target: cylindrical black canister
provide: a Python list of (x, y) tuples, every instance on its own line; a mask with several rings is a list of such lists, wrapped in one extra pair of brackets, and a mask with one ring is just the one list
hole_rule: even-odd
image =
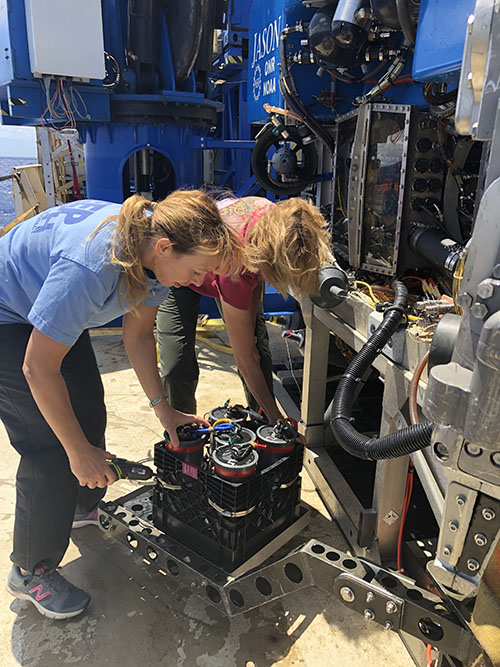
[(217, 447), (236, 444), (240, 445), (253, 443), (256, 439), (256, 434), (248, 428), (237, 426), (235, 430), (231, 430), (216, 432), (215, 439)]
[(249, 518), (257, 510), (260, 494), (260, 480), (257, 471), (259, 455), (250, 443), (244, 445), (223, 445), (215, 449), (211, 454), (213, 465), (213, 477), (208, 481), (207, 490), (207, 501), (213, 512), (216, 512), (217, 519), (212, 519), (218, 529), (218, 544), (223, 556), (232, 558), (235, 552), (241, 554), (247, 540), (253, 536), (249, 526)]
[(247, 416), (243, 411), (240, 406), (221, 406), (217, 407), (210, 411), (208, 421), (212, 424), (221, 419), (229, 419), (235, 423), (240, 423), (244, 422)]
[(170, 441), (168, 434), (164, 432), (166, 450), (176, 458), (188, 464), (199, 467), (201, 466), (203, 455), (203, 449), (209, 434), (196, 434), (197, 426), (184, 425), (177, 428), (177, 434), (179, 438), (179, 446), (173, 446)]
[(212, 452), (212, 460), (214, 465), (214, 469), (217, 475), (222, 478), (234, 482), (239, 482), (246, 481), (256, 473), (259, 458), (258, 454), (251, 445), (243, 445), (221, 445)]
[(285, 456), (289, 456), (295, 449), (295, 440), (290, 437), (279, 425), (265, 425), (257, 428), (257, 441), (255, 446), (258, 448), (261, 467), (265, 469), (270, 466), (278, 460)]

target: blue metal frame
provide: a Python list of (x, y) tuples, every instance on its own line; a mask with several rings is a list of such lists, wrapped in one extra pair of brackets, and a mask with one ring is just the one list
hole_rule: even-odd
[[(277, 30), (270, 28), (279, 17), (279, 28), (310, 18), (317, 9), (306, 6), (299, 0), (232, 0), (228, 9), (226, 28), (222, 33), (222, 52), (213, 64), (211, 74), (212, 85), (207, 95), (197, 92), (194, 70), (182, 86), (176, 86), (174, 63), (166, 16), (160, 14), (159, 37), (159, 68), (154, 94), (138, 94), (134, 70), (127, 67), (127, 38), (128, 0), (102, 0), (102, 11), (105, 49), (119, 62), (122, 83), (116, 89), (104, 87), (100, 81), (72, 82), (85, 100), (89, 118), (77, 119), (77, 125), (85, 145), (88, 196), (118, 202), (123, 200), (122, 172), (129, 157), (143, 148), (150, 148), (166, 157), (172, 165), (176, 186), (202, 186), (202, 150), (210, 149), (217, 152), (216, 186), (230, 188), (239, 196), (262, 193), (262, 188), (251, 173), (251, 151), (254, 145), (253, 137), (267, 117), (262, 107), (263, 100), (282, 106), (283, 101), (277, 85), (279, 53)], [(40, 124), (45, 107), (44, 94), (39, 80), (33, 77), (30, 69), (24, 0), (4, 0), (0, 5), (0, 106), (3, 124)], [(474, 0), (421, 0), (419, 24), (413, 60), (408, 62), (404, 71), (418, 81), (456, 80), (460, 69), (467, 16), (474, 8)], [(368, 90), (372, 84), (354, 86), (336, 81), (333, 85), (328, 75), (316, 76), (317, 65), (293, 65), (293, 75), (302, 100), (316, 118), (333, 122), (334, 115), (351, 109), (350, 100)], [(161, 122), (159, 114), (153, 120), (147, 110), (153, 104), (160, 108), (177, 103), (210, 107), (218, 112), (216, 127), (198, 127), (172, 119)], [(390, 89), (384, 96), (388, 101), (425, 107), (420, 84), (406, 83)], [(113, 120), (113, 103), (126, 109), (127, 105), (146, 109), (129, 122)], [(293, 34), (288, 38), (288, 48), (298, 52), (303, 34)], [(319, 96), (335, 94), (335, 108), (319, 104)], [(263, 95), (264, 79), (275, 83), (268, 83), (269, 95)], [(256, 66), (261, 67), (261, 80), (256, 82)], [(317, 180), (328, 178), (324, 173)]]

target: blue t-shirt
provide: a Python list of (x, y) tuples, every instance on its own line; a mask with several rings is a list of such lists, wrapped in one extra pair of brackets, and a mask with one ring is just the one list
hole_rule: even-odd
[[(54, 340), (72, 346), (85, 329), (105, 324), (131, 309), (124, 293), (121, 268), (110, 263), (110, 245), (116, 222), (110, 222), (104, 225), (92, 239), (86, 240), (102, 221), (119, 213), (120, 205), (96, 200), (82, 200), (47, 210), (20, 224), (0, 238), (0, 264), (2, 276), (0, 280), (0, 324), (29, 323)], [(148, 294), (143, 304), (156, 307), (165, 299), (169, 288), (146, 275)]]

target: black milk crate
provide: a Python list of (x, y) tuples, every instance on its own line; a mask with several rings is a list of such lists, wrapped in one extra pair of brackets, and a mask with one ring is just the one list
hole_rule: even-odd
[(249, 480), (236, 483), (221, 478), (210, 471), (206, 461), (199, 467), (184, 463), (171, 454), (162, 442), (155, 445), (155, 462), (158, 480), (153, 492), (153, 521), (156, 527), (192, 549), (228, 572), (232, 572), (299, 518), (301, 480), (299, 475), (303, 459), (303, 445), (297, 445), (291, 455), (282, 458), (267, 468), (257, 472)]

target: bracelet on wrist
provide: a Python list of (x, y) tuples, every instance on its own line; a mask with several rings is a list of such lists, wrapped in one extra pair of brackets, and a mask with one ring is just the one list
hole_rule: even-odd
[(165, 395), (161, 395), (153, 399), (149, 402), (149, 407), (153, 408), (158, 404), (163, 401), (167, 401), (167, 396)]

